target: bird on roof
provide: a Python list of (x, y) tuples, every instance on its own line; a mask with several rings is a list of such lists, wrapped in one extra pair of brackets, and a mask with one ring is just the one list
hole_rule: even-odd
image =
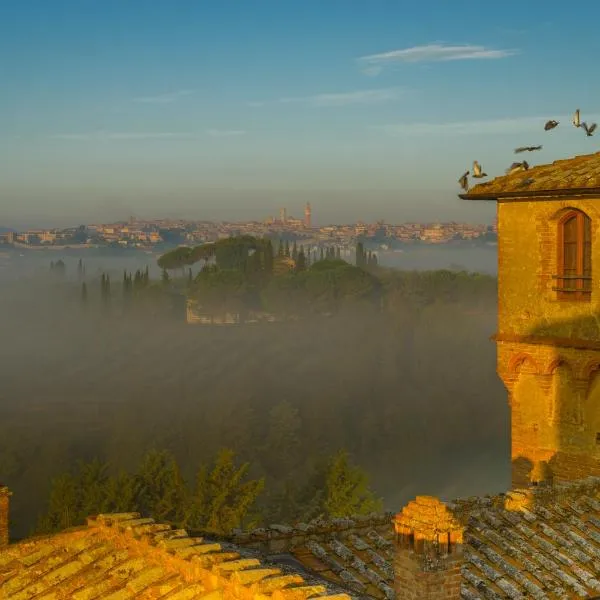
[(573, 117), (572, 121), (573, 125), (577, 128), (581, 127), (580, 114), (580, 109), (577, 109), (574, 114)]
[(597, 126), (597, 123), (592, 123), (589, 127), (585, 121), (581, 125), (585, 131), (587, 136), (592, 136)]
[(550, 120), (546, 122), (544, 126), (544, 130), (547, 131), (551, 130), (558, 126), (559, 122), (555, 120)]
[(527, 151), (529, 152), (534, 151), (541, 150), (543, 146), (541, 145), (537, 145), (539, 146), (529, 146), (519, 147), (514, 150), (515, 153), (519, 153)]
[(527, 170), (529, 169), (529, 165), (526, 160), (521, 162), (513, 162), (509, 168), (506, 171), (507, 174), (512, 174), (516, 172)]
[(476, 178), (482, 178), (487, 176), (487, 173), (483, 172), (482, 173), (482, 168), (478, 161), (474, 161), (473, 164), (473, 177)]
[(519, 187), (525, 187), (533, 183), (535, 179), (531, 178), (527, 178), (521, 182), (518, 186)]
[(470, 172), (468, 171), (467, 171), (459, 178), (458, 182), (464, 191), (468, 191), (468, 177)]

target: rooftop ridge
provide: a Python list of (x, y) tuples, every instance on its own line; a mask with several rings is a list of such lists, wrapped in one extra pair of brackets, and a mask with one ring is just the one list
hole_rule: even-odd
[(600, 196), (600, 151), (556, 160), (550, 163), (530, 166), (527, 170), (521, 169), (501, 175), (487, 181), (474, 186), (465, 193), (458, 195), (463, 199), (474, 199), (490, 200), (502, 198), (516, 198), (565, 196), (596, 195)]
[[(342, 594), (328, 595), (326, 587), (321, 585), (308, 585), (301, 575), (286, 576), (279, 568), (266, 567), (257, 558), (242, 558), (239, 553), (223, 551), (221, 544), (190, 536), (185, 529), (177, 529), (170, 524), (157, 523), (153, 518), (141, 518), (140, 513), (112, 513), (93, 516), (87, 519), (87, 530), (98, 534), (100, 538), (108, 540), (121, 549), (127, 549), (133, 557), (143, 557), (149, 564), (153, 563), (172, 573), (180, 576), (186, 584), (202, 584), (207, 592), (223, 590), (224, 597), (236, 597), (286, 599), (302, 600), (316, 596), (333, 600), (350, 600), (350, 596)], [(241, 588), (245, 589), (243, 596), (239, 595)]]

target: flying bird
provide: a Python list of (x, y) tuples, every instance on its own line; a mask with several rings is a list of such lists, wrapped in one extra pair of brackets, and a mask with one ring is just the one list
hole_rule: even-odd
[(572, 121), (573, 125), (577, 128), (581, 127), (580, 114), (580, 109), (577, 109), (574, 114), (573, 117)]
[(483, 172), (481, 166), (478, 162), (479, 161), (474, 161), (473, 164), (473, 177), (476, 178), (482, 178), (487, 176), (487, 173)]
[(470, 172), (468, 171), (467, 171), (459, 178), (458, 182), (464, 191), (468, 191), (468, 176)]
[(509, 168), (506, 171), (507, 174), (512, 174), (519, 171), (527, 170), (529, 169), (529, 165), (526, 160), (521, 162), (513, 162)]
[(544, 126), (544, 130), (547, 131), (551, 130), (558, 126), (559, 122), (555, 120), (550, 120), (546, 122)]
[(592, 136), (597, 126), (597, 123), (593, 123), (589, 126), (588, 127), (587, 123), (583, 122), (581, 125), (585, 131), (587, 136)]
[(534, 151), (541, 150), (543, 146), (541, 145), (537, 145), (539, 146), (529, 146), (519, 147), (514, 150), (515, 153), (519, 153), (527, 151), (529, 152)]

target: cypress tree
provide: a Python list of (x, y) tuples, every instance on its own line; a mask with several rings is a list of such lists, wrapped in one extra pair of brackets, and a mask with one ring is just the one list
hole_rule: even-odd
[(341, 250), (339, 246), (336, 249), (336, 258), (340, 260), (341, 260)]
[(366, 259), (366, 257), (364, 249), (362, 242), (358, 242), (356, 249), (355, 263), (357, 267), (361, 267), (362, 269), (365, 265)]
[(285, 255), (286, 257), (290, 257), (290, 249), (289, 242), (290, 241), (286, 240), (285, 245), (285, 251), (284, 249)]
[(146, 287), (148, 285), (149, 281), (149, 269), (148, 265), (146, 265), (144, 273), (143, 280), (144, 287)]
[(162, 282), (164, 286), (168, 285), (170, 280), (169, 275), (166, 269), (163, 269), (162, 272)]
[(291, 257), (296, 261), (298, 257), (298, 251), (296, 241), (294, 241), (293, 244)]
[(271, 240), (267, 239), (265, 243), (264, 254), (264, 268), (267, 275), (271, 275), (273, 271), (273, 246)]
[(322, 246), (319, 249), (319, 261), (325, 260), (324, 259), (324, 250)]
[(191, 286), (193, 281), (192, 270), (190, 267), (188, 270), (188, 286)]
[(278, 244), (277, 256), (279, 257), (283, 257), (284, 255), (284, 247), (283, 243), (281, 239), (279, 239)]
[(306, 256), (305, 256), (303, 247), (301, 246), (299, 253), (297, 255), (296, 265), (296, 269), (299, 273), (300, 272), (304, 271), (306, 268)]
[(88, 298), (87, 291), (87, 286), (85, 281), (83, 281), (81, 287), (81, 301), (84, 306), (87, 305)]
[(80, 281), (83, 277), (83, 265), (81, 257), (78, 262), (78, 266), (77, 270), (78, 274), (78, 278)]

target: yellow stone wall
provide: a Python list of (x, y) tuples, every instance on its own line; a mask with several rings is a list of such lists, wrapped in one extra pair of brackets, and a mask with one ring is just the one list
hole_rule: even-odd
[[(497, 366), (499, 375), (507, 387), (512, 418), (511, 432), (512, 438), (513, 487), (522, 487), (532, 481), (577, 479), (590, 475), (600, 475), (600, 443), (596, 443), (596, 434), (600, 434), (600, 385), (596, 379), (600, 363), (600, 254), (600, 198), (584, 200), (537, 200), (529, 202), (498, 202), (498, 311)], [(557, 274), (557, 229), (559, 220), (570, 208), (584, 211), (592, 219), (592, 292), (590, 301), (560, 300), (552, 289), (557, 284), (552, 275)]]

